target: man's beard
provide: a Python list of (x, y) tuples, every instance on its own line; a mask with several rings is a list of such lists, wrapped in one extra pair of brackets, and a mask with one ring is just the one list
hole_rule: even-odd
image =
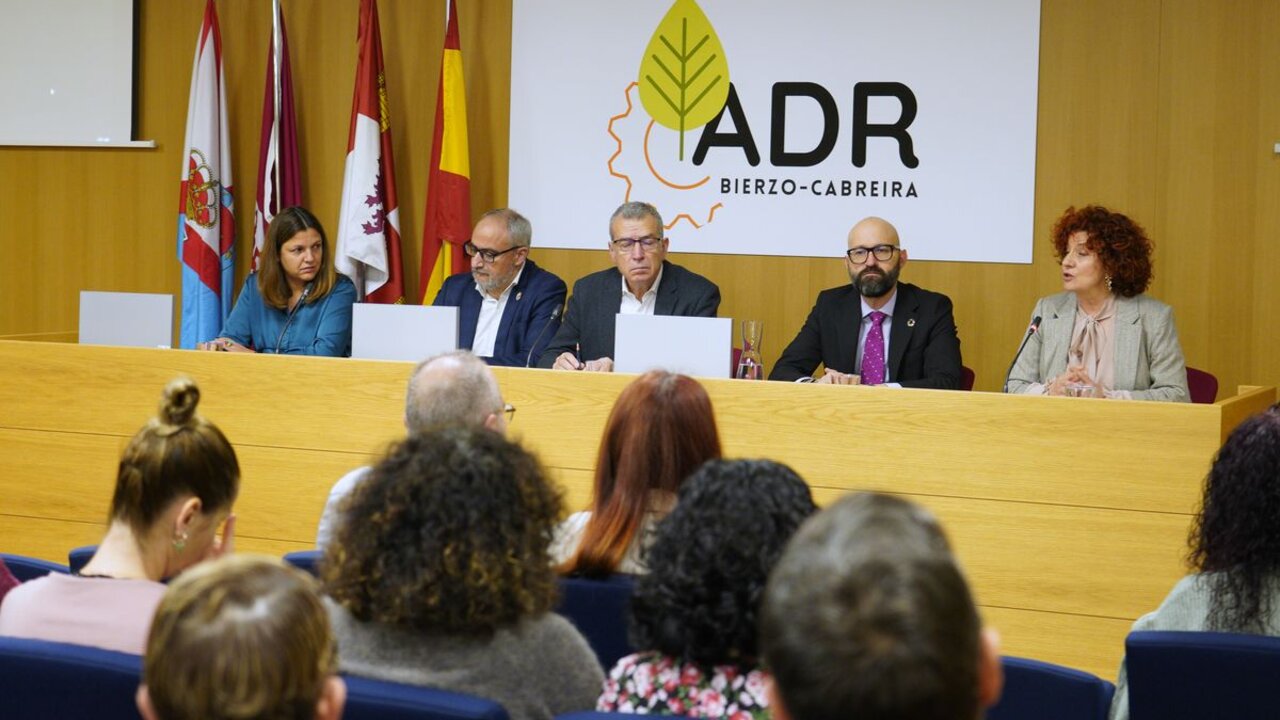
[(874, 298), (882, 297), (891, 291), (896, 284), (900, 271), (900, 265), (886, 271), (881, 268), (865, 268), (853, 276), (853, 283), (862, 296)]
[(485, 294), (490, 294), (497, 290), (505, 289), (502, 282), (502, 278), (498, 277), (491, 272), (487, 276), (477, 277), (474, 272), (472, 276)]

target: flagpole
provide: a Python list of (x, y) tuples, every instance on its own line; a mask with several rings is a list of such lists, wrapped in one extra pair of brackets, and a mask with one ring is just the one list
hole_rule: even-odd
[[(281, 102), (281, 60), (282, 50), (280, 20), (280, 9), (279, 0), (272, 0), (273, 10), (273, 51), (272, 55), (273, 71), (274, 108), (272, 126), (272, 143), (276, 150), (276, 155), (273, 170), (274, 174), (273, 193), (274, 198), (265, 199), (267, 206), (264, 211), (273, 217), (281, 208), (280, 160), (281, 156), (279, 137), (280, 118), (282, 113)], [(272, 199), (275, 203), (275, 213), (271, 208)]]

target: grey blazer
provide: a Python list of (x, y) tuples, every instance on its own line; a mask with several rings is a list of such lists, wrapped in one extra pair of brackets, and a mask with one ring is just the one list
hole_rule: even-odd
[[(1185, 365), (1171, 309), (1168, 305), (1144, 295), (1129, 298), (1116, 297), (1114, 390), (1129, 390), (1134, 399), (1164, 401), (1189, 402)], [(1039, 332), (1032, 336), (1010, 374), (1008, 388), (1011, 393), (1024, 393), (1032, 382), (1046, 384), (1066, 370), (1069, 344), (1077, 310), (1076, 296), (1068, 291), (1038, 300), (1031, 316), (1043, 318)]]

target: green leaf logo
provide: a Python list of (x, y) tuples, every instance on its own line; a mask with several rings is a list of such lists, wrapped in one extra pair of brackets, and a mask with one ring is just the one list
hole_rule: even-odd
[(679, 160), (684, 160), (684, 132), (703, 126), (715, 117), (724, 107), (729, 92), (729, 70), (723, 47), (709, 20), (694, 0), (676, 0), (656, 29), (647, 47), (639, 69), (639, 85), (641, 102), (647, 112), (656, 122), (680, 133)]

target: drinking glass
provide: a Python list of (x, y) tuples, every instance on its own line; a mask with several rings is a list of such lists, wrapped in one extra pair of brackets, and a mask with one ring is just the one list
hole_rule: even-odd
[(758, 380), (764, 379), (764, 370), (760, 352), (763, 329), (763, 321), (755, 320), (743, 320), (741, 324), (742, 328), (742, 348), (735, 374), (736, 378)]

